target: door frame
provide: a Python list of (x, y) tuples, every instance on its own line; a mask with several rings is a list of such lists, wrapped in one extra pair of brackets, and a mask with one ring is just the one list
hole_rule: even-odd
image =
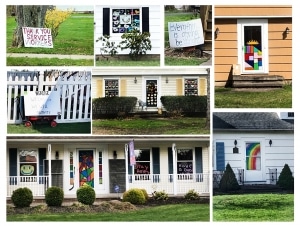
[[(238, 53), (238, 62), (241, 66), (241, 74), (268, 74), (269, 72), (269, 63), (268, 32), (268, 19), (237, 19), (237, 33)], [(261, 70), (252, 70), (254, 71), (248, 70), (244, 70), (244, 44), (243, 40), (244, 36), (243, 30), (244, 26), (261, 26), (261, 32), (262, 37), (261, 37), (263, 45), (262, 44), (262, 49), (263, 69)]]

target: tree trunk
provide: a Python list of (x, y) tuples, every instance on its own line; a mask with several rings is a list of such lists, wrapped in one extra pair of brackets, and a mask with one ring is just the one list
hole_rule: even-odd
[(210, 70), (208, 67), (207, 72), (207, 109), (206, 128), (209, 129), (210, 129)]
[(12, 43), (13, 48), (14, 47), (23, 47), (24, 45), (22, 29), (22, 27), (30, 27), (43, 28), (45, 23), (45, 18), (46, 12), (49, 6), (45, 5), (19, 5), (17, 6), (16, 7), (16, 18), (17, 26), (14, 32)]

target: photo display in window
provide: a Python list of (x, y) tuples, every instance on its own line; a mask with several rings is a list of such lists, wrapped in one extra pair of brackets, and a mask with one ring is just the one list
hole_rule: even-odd
[(130, 32), (135, 29), (138, 30), (140, 30), (140, 9), (113, 9), (112, 12), (112, 32), (115, 33), (125, 33)]

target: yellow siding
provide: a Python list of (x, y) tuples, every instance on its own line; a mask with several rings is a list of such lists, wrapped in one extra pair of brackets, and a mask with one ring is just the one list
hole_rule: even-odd
[(120, 86), (120, 96), (126, 96), (127, 94), (127, 80), (122, 79), (120, 82), (121, 83)]
[(103, 80), (97, 80), (96, 83), (96, 87), (97, 85), (96, 89), (96, 93), (97, 97), (103, 97)]
[(176, 79), (176, 95), (183, 95), (183, 82), (182, 78), (180, 79)]

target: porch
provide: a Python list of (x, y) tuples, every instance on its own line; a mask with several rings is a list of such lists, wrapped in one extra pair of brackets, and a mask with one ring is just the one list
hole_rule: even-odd
[[(152, 194), (155, 191), (165, 191), (168, 195), (172, 196), (182, 195), (186, 194), (190, 190), (194, 190), (202, 196), (209, 196), (209, 174), (198, 173), (196, 174), (179, 174), (175, 175), (171, 174), (164, 175), (160, 174), (150, 174), (128, 175), (125, 190), (133, 188), (138, 188), (146, 190), (148, 194)], [(64, 188), (62, 178), (60, 178), (49, 176), (8, 176), (7, 179), (7, 193), (6, 195), (7, 199), (10, 199), (13, 191), (19, 188), (25, 187), (29, 188), (32, 192), (35, 198), (44, 198), (47, 189), (52, 186), (56, 186), (60, 185), (59, 187)], [(117, 197), (122, 194), (119, 194), (116, 190), (113, 194), (107, 191), (107, 194), (97, 194), (96, 190), (96, 198), (104, 198)], [(75, 195), (65, 195), (65, 198), (76, 198)]]

